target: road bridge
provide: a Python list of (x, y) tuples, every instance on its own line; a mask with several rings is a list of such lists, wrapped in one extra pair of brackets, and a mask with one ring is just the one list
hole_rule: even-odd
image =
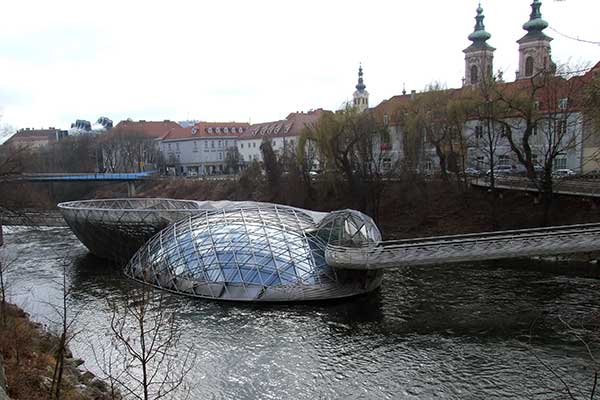
[(45, 182), (49, 183), (60, 182), (126, 182), (128, 185), (128, 197), (134, 197), (136, 193), (135, 182), (154, 178), (158, 171), (145, 171), (134, 173), (32, 173), (16, 175), (3, 178), (4, 182)]
[(375, 245), (362, 247), (328, 246), (325, 253), (327, 263), (334, 267), (346, 269), (370, 270), (385, 269), (408, 266), (440, 264), (533, 256), (541, 256), (600, 251), (600, 224), (581, 224), (543, 228), (502, 231), (462, 235), (444, 236), (380, 242)]

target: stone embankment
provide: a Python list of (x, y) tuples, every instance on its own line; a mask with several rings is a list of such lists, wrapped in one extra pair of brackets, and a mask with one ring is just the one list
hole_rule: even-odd
[(6, 383), (6, 379), (4, 367), (4, 360), (2, 354), (0, 354), (0, 400), (8, 400), (7, 390)]
[[(52, 389), (53, 378), (57, 362), (57, 349), (59, 338), (47, 330), (43, 325), (30, 320), (29, 315), (14, 305), (6, 304), (6, 319), (5, 326), (0, 328), (0, 400), (18, 400), (47, 399)], [(61, 398), (87, 400), (112, 400), (122, 398), (118, 392), (113, 392), (106, 382), (83, 368), (84, 361), (73, 357), (71, 351), (67, 348), (64, 357), (61, 390)]]

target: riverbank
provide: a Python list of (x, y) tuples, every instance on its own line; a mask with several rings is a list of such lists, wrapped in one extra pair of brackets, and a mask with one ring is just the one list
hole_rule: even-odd
[[(381, 196), (378, 215), (374, 215), (385, 239), (399, 239), (539, 227), (543, 219), (543, 208), (532, 194), (506, 191), (494, 196), (486, 190), (452, 182), (415, 178), (386, 183)], [(156, 197), (199, 200), (247, 200), (271, 202), (320, 211), (328, 211), (353, 207), (353, 200), (336, 186), (326, 181), (311, 182), (308, 187), (292, 182), (281, 183), (282, 190), (272, 190), (260, 177), (253, 180), (211, 181), (173, 178), (139, 183), (137, 197)], [(123, 197), (122, 188), (118, 185), (103, 185), (79, 197), (62, 197), (54, 193), (52, 200), (38, 188), (35, 196), (31, 196), (33, 189), (25, 189), (10, 194), (15, 197), (7, 204), (21, 211), (12, 214), (4, 212), (1, 216), (5, 225), (65, 225), (59, 212), (49, 206), (61, 201)], [(590, 199), (577, 197), (557, 196), (550, 211), (549, 225), (565, 225), (579, 223), (600, 222), (600, 215), (596, 202)]]
[[(6, 304), (0, 320), (0, 400), (7, 399), (1, 395), (3, 388), (12, 400), (37, 400), (48, 399), (52, 384), (56, 361), (56, 351), (60, 339), (51, 333), (40, 324), (30, 320), (29, 315), (15, 305)], [(67, 349), (62, 378), (61, 393), (61, 399), (70, 400), (106, 400), (114, 398), (109, 394), (108, 385), (90, 372), (80, 369), (85, 361), (75, 358)]]

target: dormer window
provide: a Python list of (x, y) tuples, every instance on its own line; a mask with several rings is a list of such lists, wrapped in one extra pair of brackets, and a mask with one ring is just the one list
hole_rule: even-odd
[(568, 106), (568, 98), (561, 98), (560, 100), (559, 98), (558, 108), (561, 110), (566, 110)]
[(229, 133), (229, 129), (228, 127), (224, 127), (223, 130), (224, 133), (227, 134)]
[(191, 131), (192, 135), (196, 135), (198, 131), (198, 128), (194, 127)]
[(211, 134), (213, 133), (213, 129), (212, 127), (208, 127), (207, 129), (207, 133)]
[(238, 128), (238, 133), (241, 133), (239, 134), (243, 133), (243, 128), (241, 127)]
[(218, 134), (222, 133), (221, 132), (221, 128), (220, 127), (216, 127), (215, 129), (215, 133)]

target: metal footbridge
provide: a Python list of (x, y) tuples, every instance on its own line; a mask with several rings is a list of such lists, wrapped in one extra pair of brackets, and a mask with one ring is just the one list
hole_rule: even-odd
[(344, 269), (367, 270), (387, 269), (397, 267), (451, 263), (534, 256), (543, 256), (600, 251), (600, 223), (517, 230), (501, 231), (483, 233), (433, 237), (391, 241), (382, 241), (375, 245), (352, 247), (329, 245), (325, 253), (327, 263), (331, 266)]

